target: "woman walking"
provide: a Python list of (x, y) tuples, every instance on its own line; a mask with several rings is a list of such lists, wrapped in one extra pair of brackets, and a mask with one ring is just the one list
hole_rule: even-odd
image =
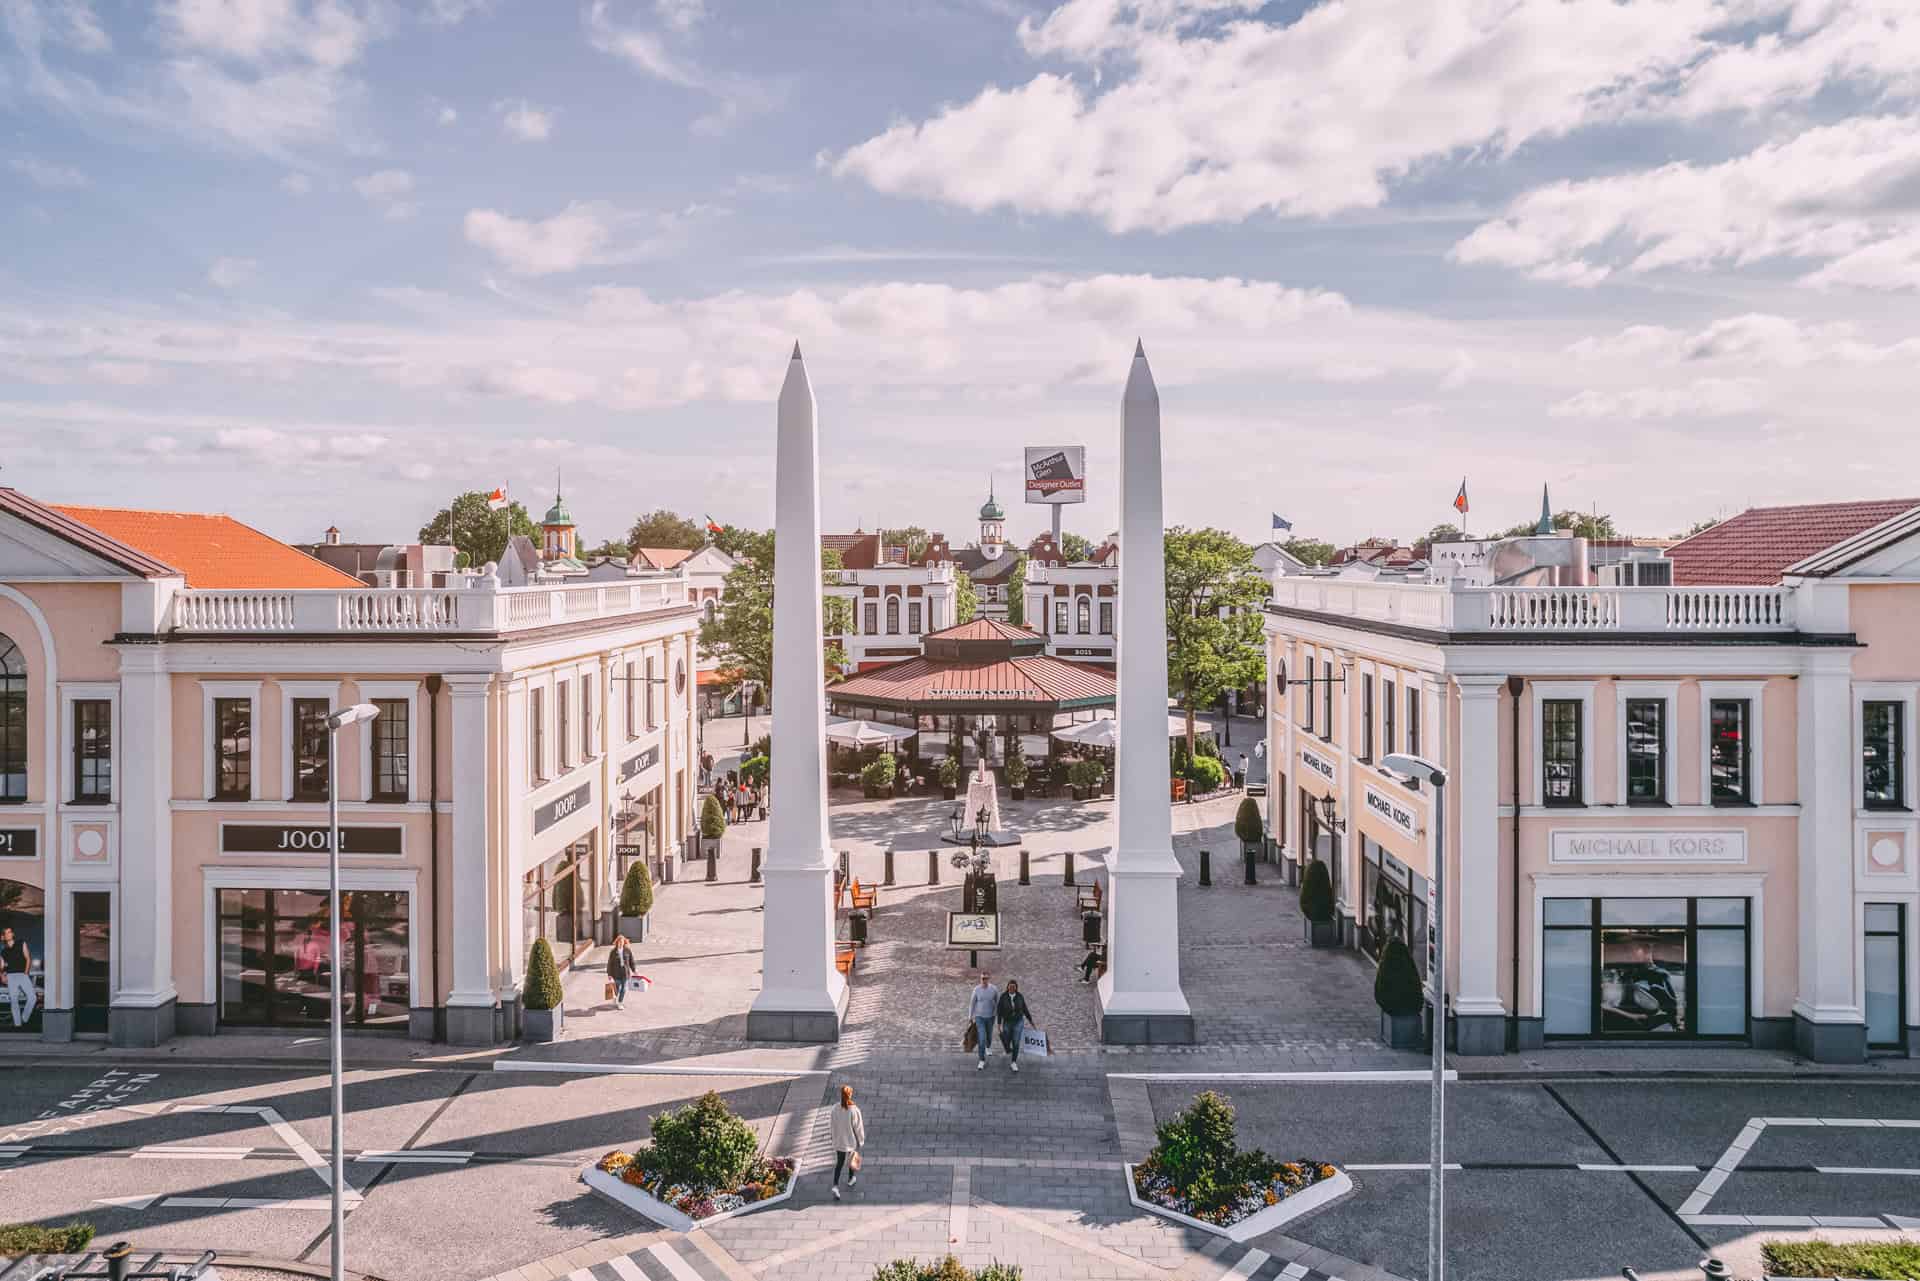
[(1020, 1039), (1024, 1026), (1030, 1023), (1038, 1030), (1038, 1023), (1034, 1021), (1016, 980), (1009, 979), (998, 1000), (997, 1009), (1003, 1043), (1011, 1059), (1012, 1072), (1019, 1072)]
[(606, 965), (606, 973), (613, 989), (616, 1007), (622, 1009), (629, 979), (636, 973), (636, 962), (625, 935), (615, 935)]
[(864, 1122), (861, 1110), (853, 1103), (853, 1088), (844, 1084), (840, 1090), (840, 1105), (831, 1110), (831, 1135), (836, 1154), (836, 1160), (831, 1193), (837, 1202), (841, 1199), (839, 1180), (843, 1167), (850, 1167), (849, 1187), (857, 1184), (860, 1161), (860, 1151), (865, 1141)]

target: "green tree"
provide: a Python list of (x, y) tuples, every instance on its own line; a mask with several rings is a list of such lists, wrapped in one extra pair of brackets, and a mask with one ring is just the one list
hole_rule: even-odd
[(771, 536), (762, 532), (727, 524), (711, 536), (714, 545), (728, 555), (737, 559), (750, 554), (758, 539)]
[(978, 609), (977, 593), (969, 574), (963, 570), (956, 569), (954, 573), (955, 595), (955, 625), (970, 621), (976, 616)]
[(706, 532), (702, 523), (680, 515), (668, 509), (660, 508), (636, 518), (627, 535), (626, 542), (629, 547), (672, 548), (696, 550), (705, 545)]
[(1026, 583), (1026, 559), (1022, 555), (1007, 583), (1008, 602), (1008, 622), (1015, 626), (1025, 626), (1024, 609), (1024, 590)]
[(426, 544), (452, 544), (459, 552), (459, 563), (464, 567), (476, 567), (501, 560), (510, 535), (522, 534), (538, 540), (539, 530), (521, 503), (515, 501), (497, 512), (489, 508), (486, 494), (480, 491), (469, 491), (459, 495), (419, 530), (419, 539)]
[(643, 917), (650, 911), (653, 904), (653, 890), (647, 865), (643, 859), (638, 859), (631, 865), (623, 883), (619, 904), (619, 914), (628, 917)]
[(529, 1010), (550, 1010), (559, 1007), (565, 997), (555, 959), (549, 942), (542, 938), (535, 942), (529, 956), (523, 987), (523, 1006)]
[(607, 540), (583, 553), (582, 560), (604, 557), (625, 562), (631, 558), (631, 551), (627, 543), (621, 541)]
[(1096, 548), (1088, 539), (1076, 533), (1063, 531), (1061, 541), (1061, 552), (1067, 563), (1076, 563), (1090, 559)]
[(1319, 566), (1327, 564), (1331, 559), (1336, 549), (1331, 542), (1300, 537), (1292, 537), (1282, 544), (1283, 549), (1304, 563), (1311, 566)]
[(881, 541), (883, 546), (905, 546), (909, 562), (917, 562), (929, 544), (930, 536), (927, 530), (917, 525), (881, 530)]
[[(1553, 514), (1553, 525), (1556, 531), (1572, 531), (1575, 536), (1591, 539), (1615, 538), (1621, 536), (1610, 515), (1564, 510)], [(1537, 519), (1519, 523), (1500, 532), (1494, 537), (1503, 538), (1523, 536), (1533, 533), (1538, 524)]]
[[(702, 657), (720, 659), (733, 687), (748, 681), (771, 693), (773, 681), (773, 594), (775, 543), (773, 532), (741, 531), (734, 554), (740, 562), (726, 576), (716, 617), (702, 622), (698, 638)], [(851, 627), (850, 604), (844, 600), (829, 598), (823, 603), (827, 636), (845, 634)], [(836, 676), (847, 661), (842, 647), (834, 642), (823, 649), (826, 670)], [(823, 573), (838, 568), (838, 553), (822, 551)]]
[(1693, 522), (1685, 532), (1677, 537), (1687, 538), (1716, 526), (1722, 522), (1722, 518), (1716, 517), (1709, 517)]
[(1434, 526), (1426, 533), (1423, 542), (1434, 543), (1456, 541), (1464, 538), (1464, 534), (1460, 527), (1450, 522), (1445, 522)]
[(1226, 691), (1264, 683), (1265, 664), (1259, 603), (1266, 598), (1268, 583), (1253, 560), (1252, 548), (1231, 534), (1214, 528), (1192, 530), (1176, 526), (1164, 535), (1169, 684), (1186, 714), (1186, 742), (1189, 755), (1193, 754), (1196, 709), (1210, 705)]

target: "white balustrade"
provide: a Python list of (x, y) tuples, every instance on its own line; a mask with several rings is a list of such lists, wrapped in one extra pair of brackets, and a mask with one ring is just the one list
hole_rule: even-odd
[(684, 606), (688, 599), (684, 582), (676, 578), (650, 582), (532, 586), (490, 590), (476, 587), (267, 590), (181, 590), (173, 596), (164, 629), (187, 634), (297, 634), (498, 633), (519, 631), (565, 622), (615, 618), (635, 612)]
[(1498, 587), (1416, 583), (1387, 583), (1320, 578), (1281, 578), (1274, 583), (1271, 602), (1281, 608), (1451, 632), (1518, 632), (1541, 633), (1592, 632), (1642, 633), (1732, 631), (1786, 632), (1794, 629), (1793, 590), (1786, 587)]

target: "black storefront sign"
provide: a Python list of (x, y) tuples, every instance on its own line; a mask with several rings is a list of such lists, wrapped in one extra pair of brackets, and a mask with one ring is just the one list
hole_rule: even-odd
[[(326, 825), (238, 824), (228, 823), (221, 826), (220, 851), (226, 853), (302, 854), (327, 852), (330, 844), (330, 828)], [(341, 854), (346, 855), (400, 855), (404, 852), (402, 827), (396, 825), (382, 826), (341, 826)]]
[(656, 745), (635, 754), (621, 764), (618, 774), (618, 781), (624, 782), (652, 767), (660, 761), (660, 747)]
[(533, 830), (536, 835), (588, 805), (592, 794), (591, 782), (582, 784), (573, 790), (538, 808), (534, 813)]
[(33, 858), (37, 856), (37, 829), (29, 828), (19, 829), (0, 829), (0, 858)]

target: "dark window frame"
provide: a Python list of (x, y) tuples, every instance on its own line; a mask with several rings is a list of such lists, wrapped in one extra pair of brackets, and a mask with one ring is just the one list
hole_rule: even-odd
[(545, 758), (545, 689), (535, 686), (529, 693), (529, 732), (528, 736), (531, 772), (531, 782), (536, 785), (548, 781)]
[(295, 697), (290, 700), (290, 745), (293, 755), (292, 801), (326, 801), (331, 783), (331, 737), (325, 723), (332, 712), (331, 700), (324, 697)]
[[(247, 697), (215, 697), (213, 701), (213, 743), (210, 748), (214, 753), (213, 801), (245, 801), (253, 799), (253, 766), (254, 700)], [(237, 710), (242, 718), (238, 723), (228, 721), (228, 714)]]
[[(1622, 732), (1626, 735), (1625, 752), (1625, 770), (1626, 802), (1629, 806), (1648, 807), (1670, 806), (1666, 783), (1666, 770), (1668, 759), (1668, 700), (1663, 697), (1626, 698)], [(1651, 753), (1637, 750), (1631, 734), (1636, 715), (1645, 716), (1644, 708), (1653, 707), (1653, 720), (1656, 733), (1654, 749)], [(1653, 795), (1635, 797), (1634, 792), (1636, 756), (1643, 762), (1651, 758), (1653, 766)], [(1636, 708), (1644, 709), (1636, 714)]]
[(924, 610), (923, 603), (918, 600), (912, 600), (908, 602), (907, 613), (907, 628), (908, 634), (917, 636), (924, 633)]
[(555, 741), (557, 749), (557, 763), (559, 772), (563, 774), (572, 768), (572, 751), (571, 682), (567, 680), (556, 680), (554, 684), (555, 722)]
[(1320, 731), (1321, 740), (1329, 743), (1333, 742), (1333, 704), (1332, 659), (1323, 659), (1321, 666), (1322, 680), (1322, 712), (1325, 722)]
[(636, 664), (629, 658), (624, 661), (623, 673), (625, 685), (624, 718), (626, 735), (629, 740), (636, 738), (639, 732), (639, 726), (636, 721), (638, 705), (636, 693)]
[(1381, 700), (1380, 747), (1382, 756), (1391, 755), (1396, 751), (1397, 709), (1398, 690), (1395, 681), (1383, 677), (1381, 683)]
[(1373, 673), (1361, 673), (1361, 732), (1354, 746), (1356, 757), (1361, 763), (1372, 763), (1374, 756), (1375, 708), (1374, 704), (1375, 686)]
[(899, 635), (901, 630), (901, 619), (900, 598), (896, 596), (890, 596), (886, 599), (885, 622), (885, 629), (887, 635)]
[(402, 697), (371, 700), (379, 713), (369, 725), (369, 764), (371, 784), (370, 799), (378, 804), (406, 803), (411, 797), (411, 699)]
[(1114, 634), (1114, 628), (1113, 601), (1103, 600), (1098, 605), (1099, 630), (1098, 634), (1110, 636)]
[(1899, 1051), (1907, 1048), (1905, 1038), (1905, 1012), (1908, 1007), (1908, 972), (1907, 907), (1904, 902), (1868, 902), (1865, 907), (1889, 907), (1895, 910), (1895, 926), (1891, 930), (1866, 926), (1863, 931), (1863, 944), (1866, 939), (1891, 937), (1896, 940), (1898, 967), (1897, 1008), (1901, 1015), (1899, 1022), (1903, 1036), (1902, 1040), (1873, 1042), (1868, 1043), (1870, 1049)]
[[(1584, 808), (1584, 753), (1583, 732), (1584, 709), (1582, 701), (1577, 699), (1543, 699), (1541, 708), (1539, 753), (1542, 804), (1549, 807)], [(1554, 797), (1552, 768), (1555, 764), (1570, 764), (1570, 794), (1565, 797)], [(1554, 725), (1555, 713), (1570, 714), (1572, 733), (1564, 736)], [(1571, 747), (1571, 762), (1557, 759), (1556, 746)]]
[(580, 732), (581, 763), (588, 763), (597, 758), (595, 737), (593, 728), (594, 710), (593, 706), (595, 686), (594, 682), (583, 675), (579, 680), (581, 710), (580, 721)]
[[(1745, 905), (1740, 924), (1701, 924), (1698, 919), (1699, 897), (1686, 897), (1686, 921), (1684, 925), (1651, 927), (1683, 929), (1687, 940), (1687, 965), (1683, 1031), (1657, 1036), (1658, 1041), (1739, 1042), (1750, 1040), (1753, 1029), (1752, 997), (1754, 973), (1754, 906), (1751, 898), (1732, 894), (1700, 896), (1708, 899), (1741, 898)], [(1698, 1029), (1698, 939), (1701, 932), (1742, 931), (1745, 948), (1743, 1011), (1745, 1028), (1739, 1033), (1699, 1033)], [(1589, 1006), (1594, 1021), (1588, 1034), (1542, 1033), (1548, 1041), (1645, 1041), (1649, 1034), (1643, 1030), (1604, 1031), (1601, 998), (1603, 937), (1608, 930), (1647, 928), (1616, 922), (1606, 923), (1602, 914), (1602, 901), (1618, 902), (1654, 896), (1641, 895), (1553, 897), (1588, 903), (1587, 923), (1546, 923), (1542, 898), (1540, 953), (1546, 954), (1544, 933), (1555, 931), (1587, 931), (1590, 939)]]
[[(1862, 768), (1861, 807), (1868, 810), (1903, 811), (1908, 808), (1905, 783), (1905, 705), (1904, 701), (1874, 699), (1861, 702), (1862, 731), (1860, 745)], [(1888, 717), (1886, 724), (1888, 732), (1880, 746), (1889, 759), (1884, 767), (1888, 785), (1877, 794), (1871, 787), (1870, 774), (1872, 768), (1867, 759), (1871, 729), (1868, 721), (1875, 709), (1884, 709)]]
[(863, 634), (870, 635), (879, 635), (878, 619), (879, 615), (877, 602), (868, 601), (863, 603), (862, 614)]
[[(1751, 698), (1716, 698), (1709, 701), (1708, 718), (1708, 798), (1711, 805), (1730, 807), (1749, 806), (1753, 805), (1754, 785), (1752, 742), (1753, 711)], [(1739, 786), (1736, 793), (1731, 789), (1723, 796), (1714, 768), (1721, 754), (1720, 734), (1721, 710), (1737, 708), (1738, 724), (1737, 745)]]
[[(71, 803), (78, 805), (109, 805), (113, 798), (112, 701), (108, 699), (72, 699), (72, 746), (73, 786)], [(90, 733), (104, 736), (89, 742)]]
[(1091, 598), (1085, 595), (1081, 595), (1076, 598), (1075, 618), (1077, 635), (1088, 635), (1092, 634), (1093, 611)]
[(28, 725), (30, 713), (27, 666), (24, 654), (10, 637), (0, 633), (0, 805), (26, 804), (29, 785), (30, 753)]

